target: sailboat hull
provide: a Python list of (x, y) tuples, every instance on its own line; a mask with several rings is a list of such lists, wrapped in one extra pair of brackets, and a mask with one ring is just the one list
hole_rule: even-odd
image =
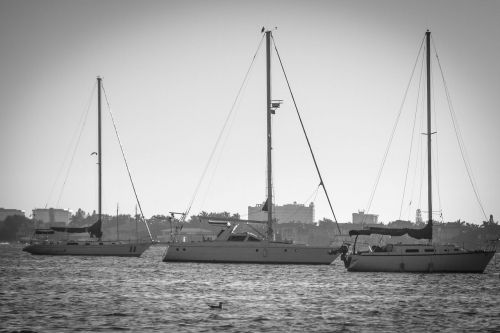
[(411, 272), (434, 273), (482, 273), (494, 255), (495, 251), (465, 251), (458, 253), (417, 254), (406, 255), (391, 253), (372, 253), (352, 254), (348, 256), (347, 264), (346, 264), (348, 271), (355, 272)]
[(23, 248), (23, 251), (36, 255), (61, 255), (84, 256), (111, 256), (134, 257), (139, 257), (152, 243), (126, 243), (104, 242), (41, 242), (39, 243), (33, 243)]
[(207, 241), (203, 242), (181, 243), (173, 243), (169, 245), (162, 261), (169, 262), (196, 262), (219, 263), (243, 263), (266, 264), (296, 264), (319, 265), (328, 265), (332, 263), (338, 255), (332, 248), (326, 247), (313, 247), (288, 243), (268, 242), (244, 242), (220, 241)]

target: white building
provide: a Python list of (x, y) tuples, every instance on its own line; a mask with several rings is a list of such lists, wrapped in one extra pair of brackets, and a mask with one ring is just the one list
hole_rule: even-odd
[[(307, 223), (311, 224), (314, 223), (314, 203), (312, 203), (308, 206), (294, 202), (293, 204), (286, 204), (281, 206), (277, 205), (273, 205), (273, 215), (277, 222), (278, 223), (298, 222), (303, 223)], [(248, 219), (253, 220), (267, 221), (267, 211), (262, 211), (264, 204), (258, 204), (255, 206), (248, 206)]]
[(36, 220), (41, 221), (45, 223), (60, 223), (69, 224), (71, 216), (71, 211), (63, 209), (51, 208), (45, 209), (41, 209), (33, 209), (33, 219)]
[(17, 209), (10, 209), (0, 208), (0, 221), (4, 221), (8, 216), (13, 216), (18, 215), (25, 216), (25, 212)]
[(352, 220), (353, 224), (377, 224), (378, 222), (378, 215), (372, 214), (365, 214), (364, 211), (358, 211), (358, 213), (353, 213), (352, 216)]

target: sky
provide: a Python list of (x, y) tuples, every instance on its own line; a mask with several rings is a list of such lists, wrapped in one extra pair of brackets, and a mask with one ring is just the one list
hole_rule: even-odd
[[(421, 171), (422, 107), (417, 94), (422, 63), (419, 59), (385, 165), (371, 202), (370, 197), (426, 29), (431, 30), (479, 196), (486, 215), (500, 216), (500, 131), (500, 19), (500, 1), (114, 1), (0, 0), (0, 207), (23, 209), (29, 217), (33, 208), (54, 207), (91, 212), (97, 208), (97, 175), (96, 158), (97, 142), (95, 81), (101, 76), (145, 216), (186, 210), (262, 37), (261, 27), (271, 28), (339, 223), (351, 221), (352, 213), (360, 210), (379, 215), (379, 220), (414, 219), (417, 207), (426, 212), (426, 173)], [(222, 137), (222, 141), (196, 195), (190, 213), (224, 211), (246, 215), (248, 206), (264, 202), (266, 194), (266, 168), (265, 51), (262, 45)], [(317, 219), (333, 217), (322, 191), (316, 192), (319, 181), (277, 60), (273, 54), (272, 86), (273, 98), (285, 101), (273, 118), (273, 184), (276, 204), (315, 202)], [(479, 224), (486, 219), (469, 180), (455, 135), (438, 65), (432, 64), (434, 126), (437, 156), (434, 171), (434, 210), (442, 212), (443, 221), (463, 220)], [(103, 102), (103, 213), (134, 213), (135, 201), (107, 107)]]

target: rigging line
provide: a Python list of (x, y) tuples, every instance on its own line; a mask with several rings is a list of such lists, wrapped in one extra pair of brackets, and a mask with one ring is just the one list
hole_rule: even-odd
[(422, 58), (421, 68), (418, 87), (417, 94), (417, 101), (414, 114), (414, 118), (413, 122), (411, 140), (409, 152), (408, 157), (406, 172), (402, 196), (401, 201), (399, 216), (399, 220), (401, 217), (403, 205), (406, 189), (410, 164), (413, 148), (413, 144), (414, 140), (416, 123), (419, 103), (421, 85), (422, 81), (423, 70), (424, 66), (423, 57)]
[[(82, 115), (79, 122), (80, 126), (80, 131), (76, 139), (75, 145), (68, 167), (58, 198), (56, 203), (56, 207), (59, 207), (59, 203), (65, 188), (70, 172), (80, 141), (88, 116), (91, 104), (91, 102), (97, 86), (97, 83), (94, 83), (87, 105), (87, 109)], [(70, 149), (71, 145), (68, 148), (68, 154)], [(74, 140), (72, 138), (71, 142)], [(46, 205), (47, 208), (48, 201)]]
[[(64, 168), (65, 162), (68, 158), (73, 143), (77, 137), (78, 129), (81, 128), (82, 124), (86, 118), (88, 114), (93, 95), (97, 84), (93, 83), (90, 96), (77, 124), (78, 125), (71, 139), (67, 149), (62, 163), (56, 177), (53, 185), (49, 193), (45, 206), (46, 209), (54, 191), (58, 180)], [(58, 199), (56, 206), (57, 207), (59, 203)]]
[[(407, 219), (410, 220), (410, 215), (412, 206), (414, 201), (419, 208), (420, 202), (414, 199), (415, 186), (417, 179), (417, 171), (420, 170), (419, 164), (421, 168), (421, 161), (420, 161), (422, 153), (422, 141), (420, 138), (418, 141), (418, 145), (415, 161), (414, 169), (413, 173), (413, 177), (410, 194), (410, 201), (407, 214)], [(424, 104), (423, 100), (424, 98), (424, 94), (419, 94), (420, 96), (417, 100), (417, 108), (423, 108)], [(419, 121), (420, 125), (418, 133), (422, 133), (422, 124), (424, 112), (421, 112), (421, 110), (415, 111), (420, 113), (420, 119)], [(422, 58), (422, 65), (424, 62), (424, 58)]]
[(396, 120), (393, 126), (392, 132), (389, 139), (382, 161), (370, 198), (367, 207), (367, 213), (369, 212), (371, 207), (376, 190), (381, 177), (382, 171), (386, 161), (394, 136), (405, 102), (416, 67), (424, 44), (425, 35), (421, 42), (410, 77), (397, 115)]
[(131, 174), (128, 164), (121, 141), (114, 118), (106, 92), (103, 84), (102, 89), (104, 93), (105, 98), (108, 109), (114, 129), (120, 148), (128, 174), (131, 185), (136, 199), (137, 204), (141, 213), (142, 218), (144, 223), (146, 227), (151, 241), (153, 241), (152, 235), (143, 213), (142, 207), (139, 199), (137, 193)]
[[(436, 171), (434, 174), (436, 178), (437, 188), (438, 200), (441, 219), (443, 219), (442, 209), (442, 205), (440, 189), (440, 182), (439, 155), (440, 157), (439, 151), (439, 147), (438, 140), (439, 136), (437, 133), (438, 126), (437, 119), (437, 110), (435, 104), (435, 97), (432, 101), (433, 103), (433, 107), (432, 109), (434, 118), (433, 121), (434, 127), (436, 130), (435, 145), (436, 149), (433, 151), (435, 156), (432, 159), (435, 164), (434, 168)], [(434, 76), (432, 71), (431, 76), (432, 85), (431, 85), (433, 92), (432, 91), (433, 96), (436, 96), (435, 91)]]
[[(420, 158), (420, 186), (419, 201), (418, 206), (422, 208), (422, 197), (424, 178), (424, 169), (425, 157), (427, 153), (427, 146), (422, 144), (422, 141), (424, 141), (424, 138), (421, 138), (421, 146), (422, 146)], [(423, 128), (423, 124), (421, 124), (421, 131)]]
[(293, 103), (301, 125), (304, 134), (315, 166), (320, 180), (320, 184), (323, 188), (333, 216), (340, 236), (341, 235), (341, 231), (336, 217), (325, 185), (323, 180), (317, 163), (308, 137), (301, 117), (298, 108), (288, 79), (285, 70), (280, 56), (273, 36), (272, 37), (272, 41), (282, 69), (288, 88), (292, 98)]
[[(219, 165), (222, 157), (222, 154), (225, 148), (228, 141), (229, 136), (234, 124), (235, 118), (241, 104), (241, 98), (238, 98), (235, 102), (233, 106), (234, 110), (234, 116), (230, 119), (229, 124), (227, 131), (225, 131), (225, 135), (223, 135), (221, 147), (220, 147), (218, 156), (216, 158), (215, 164), (212, 170), (207, 187), (204, 194), (199, 207), (203, 207), (210, 190), (212, 184)], [(242, 96), (245, 92), (251, 75), (251, 69), (249, 75), (245, 80), (241, 90), (238, 95)], [(256, 52), (257, 58), (258, 56), (258, 52)]]
[(245, 75), (242, 83), (239, 89), (228, 114), (223, 125), (207, 162), (201, 176), (195, 189), (195, 191), (189, 203), (188, 207), (185, 211), (181, 221), (184, 221), (186, 217), (189, 213), (195, 200), (200, 187), (203, 180), (207, 172), (221, 139), (226, 128), (229, 120), (235, 108), (235, 106), (238, 100), (250, 72), (252, 68), (257, 55), (261, 47), (265, 35), (263, 34), (259, 43), (256, 51), (253, 56), (251, 63)]
[[(486, 220), (488, 219), (481, 201), (475, 182), (470, 164), (468, 161), (468, 158), (458, 122), (456, 116), (447, 84), (437, 51), (437, 49), (433, 42), (435, 53), (443, 83), (451, 117), (456, 136), (460, 150), (462, 159), (465, 165), (468, 177), (474, 192), (477, 201), (479, 205)], [(432, 42), (434, 40), (431, 38)]]
[[(422, 151), (422, 137), (418, 141), (418, 146), (415, 161), (415, 165), (413, 173), (413, 178), (411, 188), (411, 193), (410, 197), (411, 197), (410, 203), (408, 209), (408, 220), (410, 220), (410, 211), (413, 204), (413, 200), (415, 191), (415, 185), (417, 181), (417, 171), (422, 169), (422, 165), (421, 161)], [(422, 131), (423, 112), (420, 112), (420, 122), (419, 133), (423, 132)], [(417, 207), (420, 207), (420, 202), (421, 198), (419, 197), (418, 202), (416, 199), (415, 202)], [(419, 107), (424, 107), (423, 101), (420, 101)], [(421, 93), (420, 98), (422, 99), (425, 97)], [(420, 195), (421, 197), (421, 189), (420, 191)], [(421, 182), (420, 185), (421, 187)]]

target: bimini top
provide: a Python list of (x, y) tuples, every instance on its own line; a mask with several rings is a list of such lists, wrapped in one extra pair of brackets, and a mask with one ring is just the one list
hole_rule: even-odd
[(421, 229), (399, 228), (389, 228), (371, 227), (367, 229), (357, 230), (349, 230), (349, 236), (358, 235), (369, 235), (374, 234), (396, 236), (402, 236), (406, 234), (411, 237), (417, 239), (432, 239), (432, 222), (428, 222), (426, 226)]

